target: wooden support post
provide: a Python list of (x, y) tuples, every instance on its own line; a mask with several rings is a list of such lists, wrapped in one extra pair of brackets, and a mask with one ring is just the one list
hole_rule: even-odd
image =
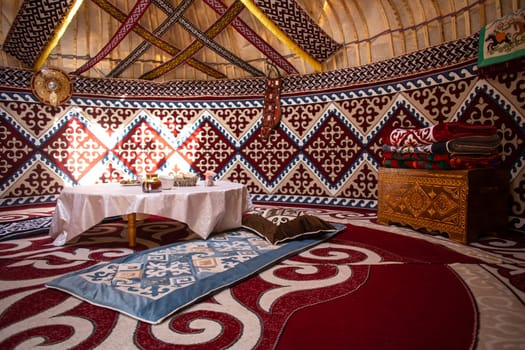
[(128, 214), (128, 237), (129, 245), (131, 248), (135, 247), (136, 243), (136, 213), (132, 213)]

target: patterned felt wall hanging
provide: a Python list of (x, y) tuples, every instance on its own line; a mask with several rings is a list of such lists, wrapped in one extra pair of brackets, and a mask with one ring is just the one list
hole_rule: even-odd
[(3, 44), (3, 50), (14, 56), (29, 67), (33, 67), (39, 58), (45, 47), (55, 34), (56, 28), (75, 1), (71, 0), (25, 0), (22, 4), (11, 28)]
[(322, 30), (298, 4), (295, 0), (282, 0), (278, 1), (266, 0), (254, 0), (255, 4), (263, 11), (265, 15), (269, 18), (296, 43), (304, 50), (320, 62), (323, 62), (337, 52), (343, 46), (334, 40)]
[(78, 76), (73, 79), (75, 94), (69, 104), (54, 108), (40, 103), (27, 88), (33, 71), (0, 67), (0, 131), (13, 145), (4, 144), (0, 156), (6, 159), (0, 168), (0, 207), (53, 202), (64, 184), (116, 181), (148, 171), (164, 171), (179, 163), (201, 176), (208, 171), (217, 172), (217, 178), (246, 184), (254, 201), (301, 205), (372, 208), (376, 206), (378, 169), (382, 155), (382, 139), (395, 127), (422, 127), (448, 121), (495, 125), (502, 140), (503, 166), (509, 169), (512, 209), (509, 215), (514, 227), (525, 228), (524, 165), (525, 143), (523, 103), (518, 97), (525, 93), (525, 74), (524, 70), (490, 80), (480, 79), (476, 62), (479, 36), (474, 36), (371, 65), (318, 74), (284, 77), (281, 98), (282, 117), (266, 143), (260, 137), (264, 107), (265, 79), (154, 82), (119, 79), (95, 79)]

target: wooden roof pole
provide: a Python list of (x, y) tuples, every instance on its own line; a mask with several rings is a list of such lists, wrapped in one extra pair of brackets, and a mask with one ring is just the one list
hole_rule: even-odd
[(42, 53), (35, 63), (33, 67), (34, 70), (37, 71), (41, 68), (51, 53), (58, 43), (65, 31), (77, 12), (84, 0), (74, 0), (72, 6), (68, 10), (66, 14), (63, 19), (57, 27), (55, 32), (53, 36), (47, 44)]

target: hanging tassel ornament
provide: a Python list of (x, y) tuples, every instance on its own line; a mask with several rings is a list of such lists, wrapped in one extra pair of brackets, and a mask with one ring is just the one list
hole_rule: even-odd
[(266, 81), (266, 87), (264, 99), (264, 105), (262, 125), (261, 136), (263, 140), (267, 141), (272, 130), (276, 128), (280, 121), (281, 117), (281, 102), (280, 100), (281, 96), (282, 78), (277, 67), (272, 63), (269, 67), (269, 72)]

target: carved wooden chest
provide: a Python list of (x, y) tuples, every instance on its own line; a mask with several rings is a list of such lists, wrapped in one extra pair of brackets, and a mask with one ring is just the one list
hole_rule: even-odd
[(380, 168), (378, 184), (378, 222), (382, 224), (395, 224), (408, 225), (414, 229), (448, 234), (449, 238), (463, 243), (467, 243), (477, 240), (480, 233), (504, 230), (507, 224), (507, 215), (509, 183), (509, 175), (507, 171), (500, 169), (448, 170), (442, 171), (390, 168)]

